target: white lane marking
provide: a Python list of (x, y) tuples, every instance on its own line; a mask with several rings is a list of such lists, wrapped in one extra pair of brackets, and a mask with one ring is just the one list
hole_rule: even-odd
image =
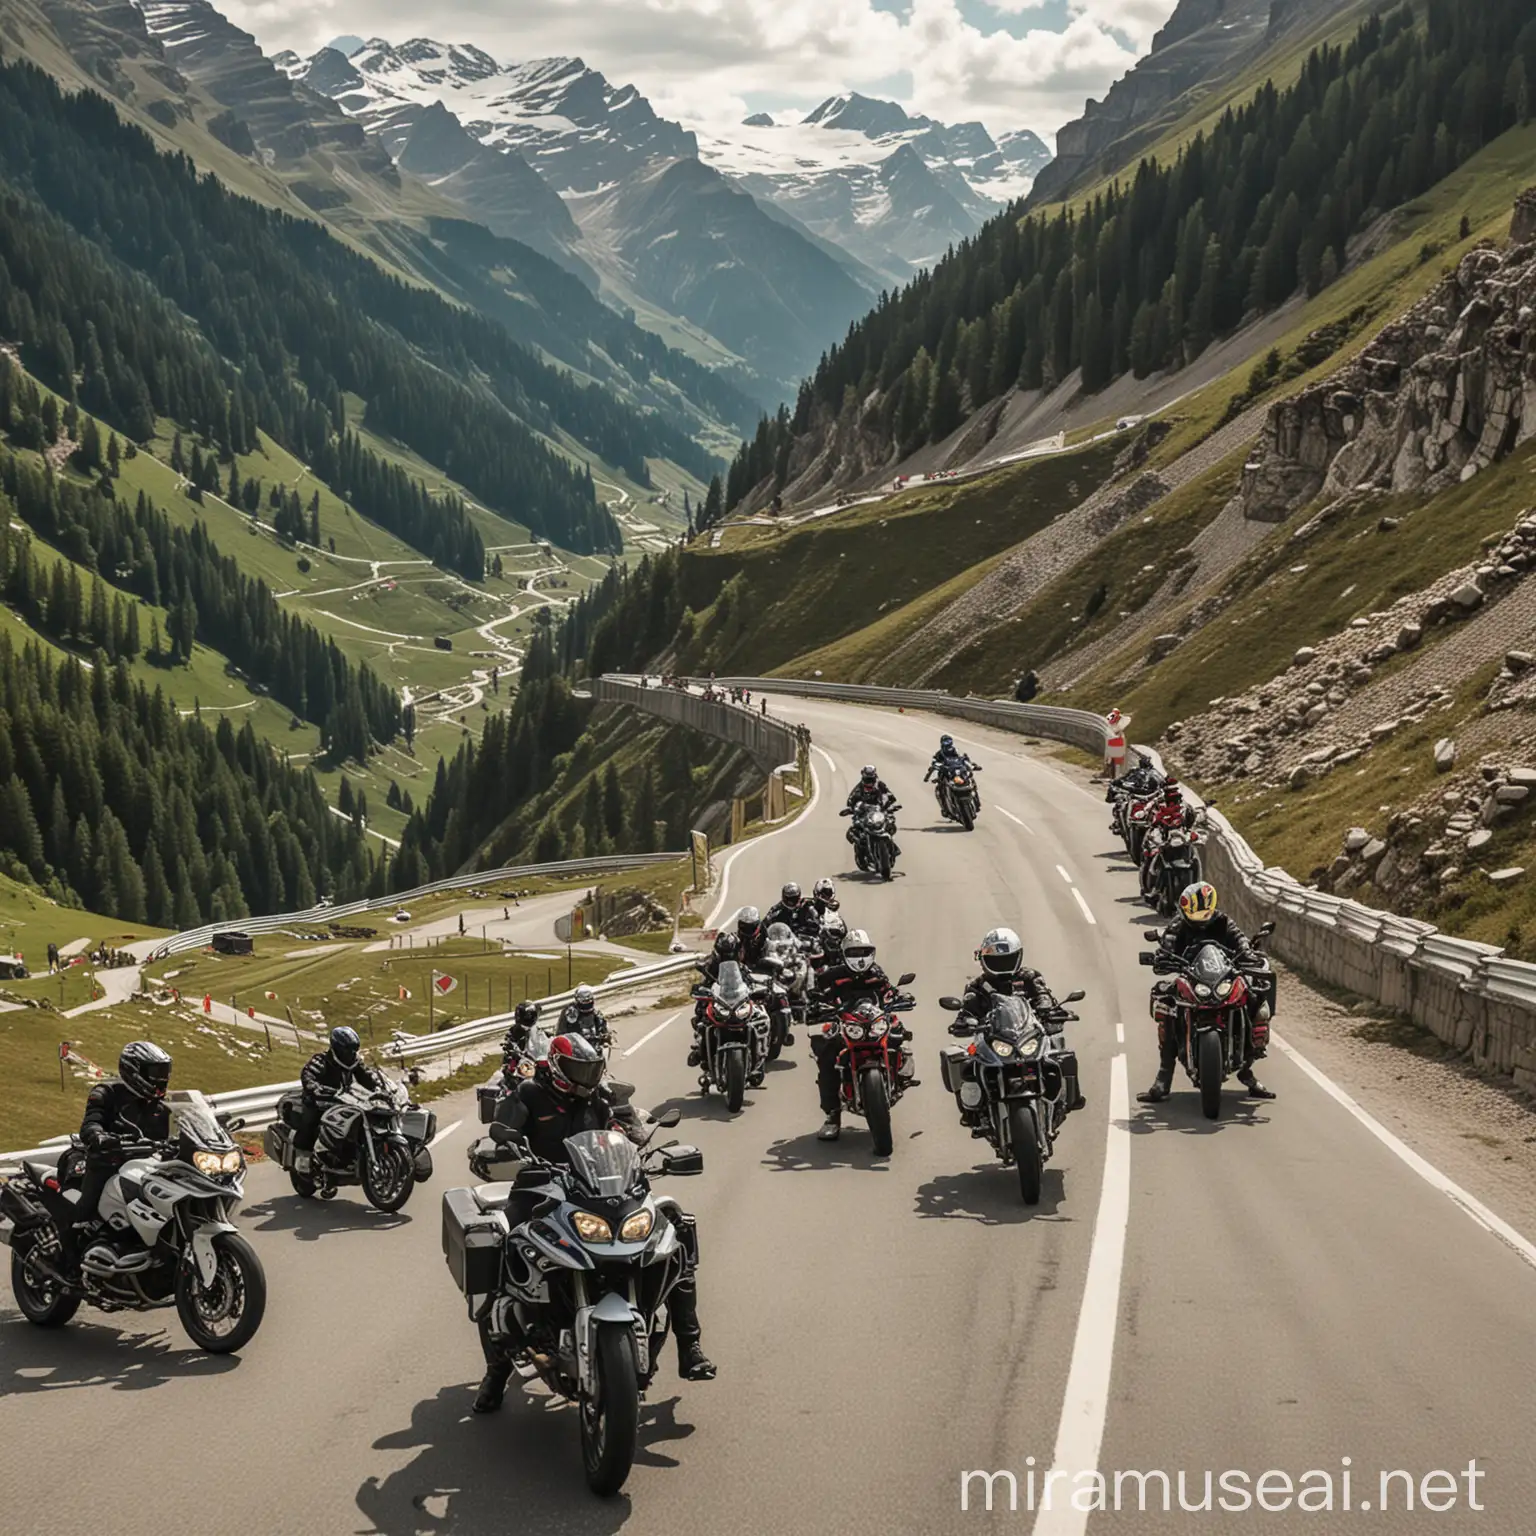
[(1125, 1027), (1123, 1022), (1116, 1022), (1116, 1039), (1118, 1044), (1125, 1044)]
[(1072, 882), (1072, 877), (1063, 865), (1058, 864), (1056, 867), (1057, 871), (1069, 886)]
[(830, 772), (835, 775), (839, 771), (834, 760), (828, 752), (818, 745), (812, 744), (812, 751), (821, 756), (827, 764)]
[(1536, 1269), (1536, 1246), (1488, 1208), (1417, 1153), (1366, 1111), (1361, 1105), (1293, 1047), (1272, 1032), (1271, 1041), (1326, 1093), (1342, 1106), (1376, 1138), (1430, 1186), (1445, 1195), (1478, 1225), (1502, 1241), (1530, 1266)]
[(998, 806), (996, 808), (1000, 813), (1019, 826), (1031, 836), (1036, 835), (1032, 827), (1004, 807)]
[(1075, 886), (1071, 888), (1071, 893), (1087, 922), (1091, 925), (1097, 926), (1096, 919), (1080, 891)]
[(655, 1027), (632, 1046), (626, 1049), (621, 1053), (623, 1057), (627, 1058), (633, 1055), (648, 1042), (683, 1015), (681, 1010)]
[(1105, 1168), (1082, 1302), (1052, 1464), (1052, 1473), (1065, 1473), (1046, 1483), (1043, 1490), (1051, 1495), (1051, 1507), (1040, 1509), (1033, 1528), (1034, 1536), (1084, 1536), (1090, 1511), (1070, 1507), (1076, 1474), (1096, 1471), (1108, 1412), (1114, 1349), (1118, 1328), (1122, 1271), (1130, 1208), (1130, 1105), (1126, 1056), (1118, 1053), (1112, 1060)]
[[(702, 925), (705, 929), (717, 927), (721, 915), (727, 905), (729, 893), (729, 879), (732, 867), (741, 853), (757, 847), (797, 825), (814, 810), (821, 792), (820, 778), (812, 765), (810, 770), (812, 778), (812, 794), (798, 816), (783, 825), (735, 847), (722, 864), (720, 893), (715, 906)], [(830, 764), (833, 760), (822, 751)]]
[(428, 1145), (434, 1147), (444, 1140), (461, 1126), (463, 1120), (456, 1120), (440, 1130)]

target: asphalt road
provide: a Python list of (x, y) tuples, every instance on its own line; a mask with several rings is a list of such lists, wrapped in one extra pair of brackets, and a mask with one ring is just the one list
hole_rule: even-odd
[[(707, 1172), (671, 1186), (700, 1216), (705, 1344), (721, 1370), (713, 1384), (678, 1384), (669, 1361), (645, 1411), (642, 1452), (623, 1497), (604, 1503), (585, 1491), (572, 1412), (527, 1394), (486, 1420), (468, 1413), (480, 1364), (474, 1334), (440, 1256), (438, 1198), (462, 1173), (475, 1111), (467, 1095), (439, 1103), (438, 1176), (399, 1217), (379, 1217), (348, 1191), (327, 1205), (298, 1201), (269, 1166), (252, 1170), (245, 1221), (270, 1276), (265, 1327), (240, 1360), (209, 1360), (189, 1348), (171, 1313), (119, 1319), (88, 1311), (57, 1335), (31, 1329), (0, 1304), (0, 1530), (66, 1532), (469, 1533), (890, 1533), (1004, 1529), (1051, 1536), (1189, 1526), (1298, 1532), (1329, 1523), (1519, 1534), (1536, 1529), (1536, 1466), (1528, 1450), (1536, 1379), (1536, 1268), (1381, 1140), (1288, 1054), (1265, 1063), (1278, 1103), (1229, 1102), (1219, 1123), (1204, 1122), (1187, 1083), (1155, 1110), (1133, 1103), (1156, 1063), (1137, 952), (1148, 923), (1086, 777), (980, 727), (955, 732), (983, 765), (984, 817), (971, 835), (938, 822), (920, 778), (938, 731), (933, 719), (795, 701), (774, 710), (811, 724), (820, 797), (802, 822), (742, 849), (729, 865), (722, 910), (771, 899), (783, 878), (839, 877), (846, 916), (872, 932), (889, 971), (916, 970), (919, 1087), (897, 1107), (895, 1155), (876, 1161), (860, 1121), (834, 1146), (820, 1145), (813, 1070), (802, 1038), (735, 1119), (696, 1092), (684, 1019), (666, 1012), (622, 1024), (623, 1070), (651, 1106), (678, 1103)], [(1014, 1178), (962, 1129), (938, 1079), (939, 995), (960, 989), (980, 934), (1000, 920), (1015, 925), (1058, 991), (1087, 990), (1073, 1034), (1090, 1106), (1068, 1126), (1035, 1211), (1021, 1207)], [(906, 801), (898, 878), (884, 886), (854, 876), (837, 809), (862, 761), (873, 760)], [(1178, 1513), (1178, 1472), (1198, 1504), (1205, 1475), (1331, 1472), (1334, 1513)], [(1121, 1513), (1064, 1510), (1075, 1484), (1058, 1478), (1049, 1515), (1029, 1512), (1050, 1467), (1104, 1469), (1113, 1507), (1116, 1471), (1168, 1472), (1175, 1512), (1136, 1514), (1137, 1482), (1121, 1479)], [(1399, 1470), (1458, 1473), (1456, 1507), (1436, 1513), (1376, 1510), (1379, 1472)], [(979, 1479), (961, 1510), (962, 1472), (1014, 1472), (1018, 1509), (999, 1478), (989, 1516)], [(1342, 1512), (1344, 1458), (1350, 1458), (1352, 1512)]]

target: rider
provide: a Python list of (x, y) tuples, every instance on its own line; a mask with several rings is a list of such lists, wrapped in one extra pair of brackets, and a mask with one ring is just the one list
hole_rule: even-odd
[[(709, 956), (695, 963), (702, 975), (701, 987), (710, 988), (718, 981), (721, 965), (727, 962), (742, 964), (742, 943), (738, 934), (730, 929), (721, 929), (717, 933)], [(701, 1034), (709, 997), (705, 995), (695, 999), (695, 1009), (692, 1022), (693, 1038), (687, 1058), (687, 1066), (698, 1067), (702, 1060), (702, 1045)]]
[[(874, 764), (866, 764), (861, 768), (860, 779), (848, 796), (847, 807), (856, 817), (860, 810), (872, 807), (884, 811), (889, 819), (889, 830), (894, 838), (897, 828), (894, 812), (897, 802), (895, 795), (880, 777)], [(850, 826), (847, 836), (849, 843), (857, 843), (857, 835), (854, 827)]]
[[(984, 1018), (993, 995), (1015, 995), (1026, 999), (1052, 1037), (1052, 1045), (1058, 1055), (1065, 1053), (1075, 1065), (1075, 1053), (1066, 1052), (1064, 1027), (1053, 1015), (1060, 1006), (1041, 972), (1024, 965), (1023, 946), (1018, 934), (1012, 929), (1001, 927), (989, 930), (974, 953), (982, 968), (980, 974), (967, 984), (962, 997), (963, 1011), (977, 1021)], [(1065, 1079), (1065, 1100), (1068, 1111), (1085, 1107), (1086, 1101), (1080, 1090), (1077, 1074), (1074, 1069)]]
[(608, 1040), (609, 1028), (605, 1015), (598, 1009), (595, 992), (590, 985), (582, 984), (575, 989), (572, 1002), (566, 1006), (561, 1016), (560, 1026), (565, 1033), (577, 1032), (601, 1047)]
[(964, 769), (974, 774), (981, 770), (971, 762), (967, 754), (960, 753), (951, 734), (943, 734), (940, 739), (939, 750), (935, 753), (928, 769), (924, 776), (924, 782), (928, 782), (938, 776), (935, 786), (936, 798), (942, 811), (945, 807), (945, 799), (943, 777), (946, 772), (952, 774), (957, 768)]
[[(1164, 929), (1159, 943), (1158, 958), (1176, 962), (1186, 959), (1205, 944), (1215, 944), (1232, 956), (1239, 969), (1263, 969), (1263, 957), (1254, 949), (1245, 933), (1228, 915), (1219, 910), (1217, 894), (1211, 883), (1202, 882), (1187, 887), (1179, 899), (1180, 915)], [(1156, 1103), (1169, 1097), (1179, 1044), (1172, 1030), (1158, 1021), (1160, 1060), (1158, 1073), (1149, 1089), (1137, 1095), (1139, 1103)], [(1245, 1062), (1236, 1075), (1245, 1086), (1250, 1097), (1272, 1101), (1277, 1095), (1256, 1079), (1252, 1064), (1254, 1056), (1251, 1030)], [(1151, 1004), (1156, 1017), (1158, 1004), (1174, 992), (1175, 980), (1168, 976), (1153, 984)]]
[(1198, 820), (1196, 810), (1184, 802), (1182, 790), (1177, 780), (1170, 778), (1164, 783), (1161, 802), (1154, 809), (1143, 850), (1142, 864), (1139, 872), (1143, 895), (1150, 898), (1152, 894), (1153, 853), (1172, 832), (1190, 830)]
[(839, 910), (839, 903), (836, 897), (834, 884), (830, 878), (822, 877), (816, 881), (813, 890), (812, 904), (820, 921), (824, 922), (829, 915)]
[(813, 939), (818, 936), (821, 925), (821, 916), (813, 901), (806, 899), (798, 882), (788, 881), (782, 888), (780, 901), (768, 910), (764, 918), (765, 925), (770, 928), (778, 922), (788, 926), (798, 939)]
[(525, 1000), (517, 1005), (512, 1023), (503, 1037), (502, 1048), (503, 1055), (521, 1053), (526, 1047), (529, 1034), (538, 1023), (540, 1012), (538, 1003), (531, 1000)]
[[(876, 959), (876, 948), (865, 931), (855, 930), (848, 934), (840, 961), (827, 967), (819, 982), (821, 1000), (829, 1009), (840, 1012), (868, 997), (883, 1003), (895, 994), (892, 983)], [(817, 1134), (819, 1141), (838, 1140), (842, 1124), (836, 1061), (842, 1045), (834, 1023), (817, 1032), (812, 1031), (811, 1046), (817, 1061), (817, 1086), (825, 1122)]]
[(824, 921), (820, 935), (818, 951), (812, 955), (813, 990), (818, 990), (828, 969), (841, 965), (848, 931), (846, 922), (840, 913), (833, 912)]
[[(1123, 798), (1134, 798), (1155, 793), (1165, 780), (1147, 756), (1141, 755), (1135, 767), (1118, 779), (1111, 780), (1106, 790), (1105, 801), (1111, 803)], [(1112, 823), (1111, 830), (1119, 830)]]
[(74, 1260), (78, 1237), (95, 1224), (100, 1198), (110, 1177), (123, 1164), (122, 1141), (164, 1141), (169, 1135), (169, 1112), (164, 1102), (172, 1069), (172, 1059), (164, 1049), (151, 1042), (137, 1041), (126, 1044), (120, 1053), (117, 1079), (100, 1082), (90, 1090), (80, 1132), (85, 1152), (84, 1175), (71, 1227), (65, 1234), (69, 1260)]
[(309, 1174), (325, 1101), (333, 1099), (357, 1083), (374, 1091), (384, 1086), (384, 1078), (360, 1059), (360, 1038), (354, 1029), (339, 1025), (330, 1032), (328, 1050), (313, 1055), (301, 1071), (302, 1105), (294, 1132), (295, 1172)]
[(750, 970), (760, 962), (765, 952), (767, 940), (767, 927), (758, 908), (754, 906), (745, 906), (738, 912), (736, 920), (736, 933), (740, 943), (739, 961), (745, 969)]
[[(601, 1053), (586, 1037), (561, 1035), (552, 1041), (547, 1061), (513, 1093), (502, 1098), (495, 1118), (520, 1134), (529, 1156), (551, 1163), (566, 1163), (565, 1139), (588, 1131), (615, 1128), (635, 1138), (635, 1117), (628, 1105), (618, 1103), (602, 1080), (604, 1063)], [(694, 1219), (670, 1206), (662, 1206), (676, 1225), (688, 1263), (684, 1276), (667, 1298), (677, 1343), (679, 1375), (688, 1380), (712, 1380), (717, 1370), (703, 1353), (697, 1307), (697, 1245)], [(493, 1335), (482, 1321), (481, 1340), (487, 1368), (473, 1406), (478, 1414), (499, 1410), (521, 1341), (516, 1335)], [(521, 1193), (513, 1190), (507, 1218), (514, 1227), (527, 1217), (514, 1211)]]

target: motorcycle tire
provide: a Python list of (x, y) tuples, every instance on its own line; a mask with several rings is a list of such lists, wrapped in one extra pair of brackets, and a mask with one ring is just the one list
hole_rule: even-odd
[(13, 1249), (11, 1256), (11, 1281), (12, 1291), (18, 1308), (27, 1321), (38, 1327), (49, 1328), (62, 1327), (72, 1319), (81, 1304), (81, 1298), (70, 1294), (41, 1276), (42, 1283), (38, 1283), (28, 1276), (25, 1253)]
[(1023, 1203), (1030, 1206), (1038, 1204), (1041, 1197), (1043, 1166), (1034, 1109), (1029, 1103), (1016, 1104), (1010, 1112), (1010, 1139)]
[(885, 881), (891, 880), (893, 875), (893, 861), (888, 844), (882, 843), (877, 854), (877, 870), (881, 879)]
[(1224, 1065), (1221, 1038), (1215, 1031), (1209, 1031), (1201, 1037), (1198, 1048), (1199, 1082), (1202, 1110), (1205, 1118), (1213, 1121), (1219, 1119)]
[(318, 1187), (317, 1182), (311, 1175), (301, 1173), (295, 1170), (290, 1170), (290, 1178), (293, 1189), (301, 1198), (312, 1199), (316, 1197)]
[(975, 811), (968, 801), (961, 803), (959, 819), (964, 828), (968, 832), (974, 829), (975, 821)]
[(397, 1213), (407, 1202), (416, 1184), (414, 1161), (408, 1150), (394, 1143), (384, 1142), (376, 1159), (364, 1157), (360, 1180), (364, 1195), (375, 1208), (386, 1214)]
[(212, 1239), (220, 1263), (215, 1284), (236, 1285), (239, 1291), (238, 1317), (228, 1334), (215, 1333), (199, 1306), (203, 1290), (199, 1272), (190, 1255), (179, 1265), (175, 1290), (177, 1311), (184, 1329), (197, 1347), (212, 1355), (237, 1352), (256, 1334), (264, 1315), (267, 1291), (263, 1266), (251, 1245), (237, 1233), (221, 1233)]
[(783, 1048), (787, 1032), (781, 1020), (777, 1020), (771, 1025), (767, 1052), (767, 1062), (778, 1060)]
[(1166, 919), (1172, 917), (1177, 907), (1177, 900), (1173, 892), (1171, 882), (1166, 880), (1160, 883), (1156, 906), (1158, 915)]
[(739, 1112), (743, 1106), (747, 1073), (747, 1064), (744, 1052), (737, 1050), (730, 1053), (724, 1065), (725, 1093), (727, 1108), (733, 1114)]
[(624, 1324), (599, 1323), (593, 1362), (597, 1388), (593, 1399), (583, 1399), (579, 1407), (582, 1454), (587, 1484), (594, 1493), (604, 1498), (618, 1494), (631, 1470), (637, 1443), (639, 1410), (639, 1382), (632, 1330)]
[(889, 1086), (883, 1073), (876, 1066), (864, 1069), (862, 1081), (863, 1112), (871, 1133), (874, 1151), (877, 1156), (888, 1157), (893, 1153), (893, 1140)]

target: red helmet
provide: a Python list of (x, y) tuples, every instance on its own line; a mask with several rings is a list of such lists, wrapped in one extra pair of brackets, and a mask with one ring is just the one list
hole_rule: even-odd
[(1182, 805), (1182, 791), (1176, 782), (1170, 780), (1164, 787), (1164, 802), (1168, 805)]
[(552, 1084), (555, 1089), (578, 1098), (589, 1098), (601, 1080), (604, 1067), (604, 1057), (584, 1035), (558, 1035), (550, 1044), (547, 1060)]

